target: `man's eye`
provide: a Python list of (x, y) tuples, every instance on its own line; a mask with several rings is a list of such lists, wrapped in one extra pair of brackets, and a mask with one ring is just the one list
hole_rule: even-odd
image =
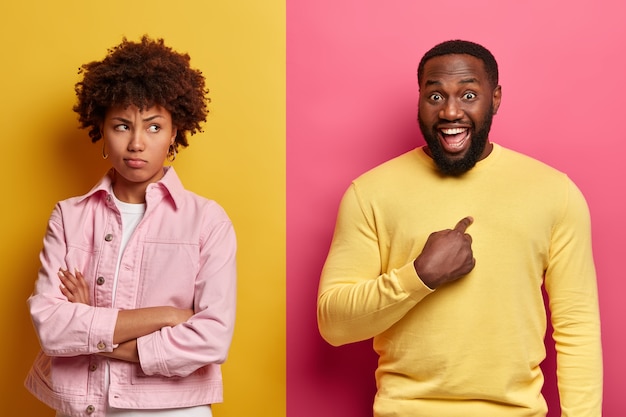
[(472, 100), (476, 98), (477, 97), (475, 93), (469, 92), (468, 92), (464, 94), (464, 98), (468, 100)]
[(434, 93), (436, 94), (431, 94), (429, 98), (433, 101), (440, 101), (442, 98), (440, 94)]

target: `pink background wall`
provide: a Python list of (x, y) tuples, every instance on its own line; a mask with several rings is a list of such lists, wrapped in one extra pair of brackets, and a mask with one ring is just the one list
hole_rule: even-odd
[[(303, 1), (287, 0), (287, 292), (287, 415), (300, 417), (319, 416), (361, 417), (370, 414), (374, 391), (373, 372), (376, 360), (368, 342), (336, 348), (326, 345), (316, 330), (315, 305), (318, 278), (332, 234), (338, 202), (351, 179), (381, 162), (423, 143), (416, 122), (417, 87), (415, 74), (418, 61), (426, 50), (443, 39), (462, 38), (482, 43), (493, 52), (500, 65), (503, 100), (492, 130), (491, 140), (530, 155), (568, 173), (586, 195), (591, 210), (600, 294), (605, 365), (605, 390), (604, 409), (607, 416), (626, 415), (621, 381), (626, 373), (624, 327), (626, 286), (621, 265), (625, 256), (623, 238), (626, 234), (623, 161), (626, 150), (626, 59), (626, 4), (622, 1), (456, 1), (421, 2), (405, 0), (376, 1), (336, 0)], [(551, 407), (550, 417), (559, 416), (554, 377), (549, 375), (545, 390)], [(545, 369), (552, 373), (554, 356), (550, 357)]]

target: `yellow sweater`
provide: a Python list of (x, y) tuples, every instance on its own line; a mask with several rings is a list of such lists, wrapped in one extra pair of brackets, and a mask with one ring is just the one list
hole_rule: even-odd
[[(419, 147), (362, 175), (352, 183), (342, 199), (331, 249), (322, 273), (318, 299), (318, 322), (321, 334), (330, 344), (337, 345), (373, 338), (379, 361), (376, 377), (378, 389), (374, 405), (375, 417), (492, 417), (545, 416), (548, 408), (541, 394), (543, 376), (539, 365), (545, 357), (544, 339), (547, 323), (541, 287), (545, 278), (557, 350), (557, 372), (563, 417), (597, 417), (601, 415), (602, 369), (599, 316), (588, 207), (576, 186), (563, 174), (535, 160), (494, 144), (492, 153), (460, 178), (438, 176), (434, 162)], [(466, 276), (431, 292), (418, 277), (412, 264), (431, 232), (454, 227), (466, 215), (475, 219), (467, 231), (472, 237), (476, 268)]]

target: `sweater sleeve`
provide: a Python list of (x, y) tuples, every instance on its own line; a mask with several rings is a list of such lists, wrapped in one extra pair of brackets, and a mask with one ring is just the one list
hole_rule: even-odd
[(379, 238), (372, 209), (360, 201), (356, 187), (353, 183), (345, 194), (340, 205), (335, 231), (329, 253), (321, 275), (318, 297), (317, 312), (319, 331), (326, 341), (333, 345), (340, 345), (369, 339), (385, 331), (400, 319), (423, 298), (432, 292), (417, 276), (412, 261), (398, 268), (383, 273)]
[(28, 304), (33, 324), (41, 345), (43, 352), (50, 356), (73, 356), (103, 352), (110, 352), (114, 349), (113, 340), (113, 333), (118, 313), (118, 309), (95, 307), (83, 304), (69, 302), (61, 292), (59, 287), (61, 283), (57, 273), (60, 267), (69, 268), (66, 264), (67, 244), (65, 237), (65, 231), (60, 207), (58, 204), (53, 211), (49, 220), (40, 257), (41, 263), (34, 291), (28, 300)]
[(581, 193), (569, 180), (568, 196), (561, 221), (556, 225), (553, 231), (549, 265), (546, 272), (545, 284), (548, 295), (557, 354), (557, 377), (563, 417), (599, 417), (602, 412), (602, 360), (599, 311), (596, 278), (592, 252), (590, 218), (586, 203)]

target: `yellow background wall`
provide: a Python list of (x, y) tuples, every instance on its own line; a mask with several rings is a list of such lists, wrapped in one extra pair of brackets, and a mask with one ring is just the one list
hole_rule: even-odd
[(225, 403), (214, 407), (215, 416), (285, 416), (285, 65), (285, 0), (191, 1), (140, 1), (110, 0), (103, 2), (59, 0), (52, 2), (6, 0), (2, 7), (0, 85), (0, 131), (2, 143), (2, 163), (0, 216), (2, 239), (0, 286), (0, 318), (4, 339), (0, 346), (2, 415), (55, 415), (23, 389), (23, 380), (39, 347), (24, 303), (33, 287), (39, 263), (38, 254), (49, 215), (56, 201), (87, 192), (108, 168), (100, 156), (101, 144), (91, 144), (86, 131), (79, 130), (72, 109), (79, 65), (104, 58), (106, 49), (120, 42), (123, 36), (136, 41), (143, 33), (162, 38), (177, 51), (190, 53), (192, 65), (205, 73), (212, 101), (204, 133), (190, 137), (190, 147), (181, 151), (174, 165), (187, 188), (217, 201), (227, 210), (236, 227), (239, 244), (238, 318), (231, 353), (223, 368), (225, 383)]

